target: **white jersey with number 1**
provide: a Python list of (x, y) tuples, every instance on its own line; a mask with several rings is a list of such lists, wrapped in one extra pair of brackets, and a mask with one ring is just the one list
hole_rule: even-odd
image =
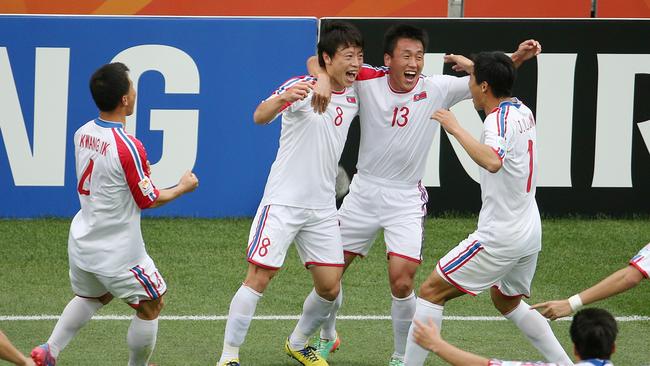
[(541, 248), (541, 221), (535, 198), (537, 170), (536, 137), (535, 119), (530, 109), (518, 100), (514, 98), (503, 102), (486, 117), (481, 138), (482, 143), (490, 146), (502, 161), (502, 167), (497, 173), (491, 173), (485, 169), (480, 169), (480, 178), (482, 203), (477, 230), (469, 236), (480, 241), (488, 252), (499, 257), (521, 257), (538, 252)]
[(421, 76), (412, 90), (404, 92), (394, 91), (389, 84), (389, 69), (385, 67), (375, 68), (364, 64), (355, 84), (361, 101), (360, 112), (361, 135), (357, 168), (360, 174), (366, 175), (401, 183), (416, 184), (423, 178), (427, 156), (439, 127), (439, 123), (431, 118), (435, 111), (441, 108), (447, 109), (460, 101), (471, 97), (468, 85), (468, 77), (456, 77), (444, 75)]

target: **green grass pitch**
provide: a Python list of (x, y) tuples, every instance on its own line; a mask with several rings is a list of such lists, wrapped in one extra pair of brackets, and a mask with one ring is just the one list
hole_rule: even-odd
[[(251, 219), (223, 220), (191, 219), (144, 219), (142, 225), (147, 248), (167, 282), (169, 289), (162, 315), (227, 315), (230, 299), (243, 280), (246, 270), (245, 251)], [(647, 219), (569, 219), (543, 219), (543, 246), (529, 303), (569, 296), (620, 268), (650, 239), (650, 226)], [(68, 282), (67, 243), (69, 220), (53, 219), (32, 220), (0, 220), (0, 316), (17, 315), (59, 315), (72, 295)], [(162, 320), (159, 325), (158, 342), (151, 362), (161, 366), (214, 365), (221, 350), (225, 321)], [(538, 359), (542, 358), (511, 322), (445, 320), (442, 333), (451, 343), (486, 356), (508, 359)], [(389, 315), (390, 299), (383, 242), (380, 235), (369, 257), (353, 264), (344, 279), (344, 301), (340, 315)], [(126, 335), (128, 320), (92, 320), (61, 354), (58, 365), (123, 365), (127, 363)], [(386, 365), (392, 351), (392, 330), (389, 320), (339, 320), (338, 329), (343, 341), (341, 349), (331, 357), (330, 365), (351, 366)], [(258, 306), (256, 315), (299, 315), (305, 297), (311, 289), (309, 276), (292, 248), (283, 268), (272, 282)], [(241, 352), (241, 364), (253, 366), (297, 365), (282, 352), (284, 340), (295, 325), (296, 320), (254, 320)], [(418, 273), (417, 285), (429, 274), (437, 260), (475, 228), (477, 217), (445, 217), (429, 219), (426, 226), (425, 260)], [(620, 332), (613, 361), (618, 366), (650, 365), (650, 321), (619, 322)], [(23, 352), (47, 340), (56, 320), (1, 320), (0, 327)], [(650, 316), (650, 283), (645, 280), (640, 286), (626, 293), (594, 305), (610, 310), (615, 316)], [(450, 302), (445, 309), (445, 316), (498, 316), (486, 293), (475, 298), (467, 296)], [(569, 321), (552, 322), (552, 327), (563, 346), (571, 355), (572, 349), (568, 334)], [(116, 299), (97, 315), (131, 315), (133, 310)], [(431, 355), (426, 365), (443, 365), (441, 361)]]

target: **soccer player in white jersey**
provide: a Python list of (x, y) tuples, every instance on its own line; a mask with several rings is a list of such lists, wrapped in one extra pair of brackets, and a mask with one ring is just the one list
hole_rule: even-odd
[[(610, 313), (604, 310), (596, 308), (590, 308), (579, 311), (574, 317), (570, 327), (570, 334), (574, 347), (574, 354), (576, 358), (576, 366), (612, 366), (610, 359), (615, 350), (615, 342), (618, 331), (616, 321)], [(433, 352), (451, 365), (460, 366), (558, 366), (563, 364), (536, 362), (504, 361), (493, 359), (488, 359), (457, 348), (442, 339), (437, 328), (430, 318), (427, 325), (415, 320), (416, 328), (414, 334), (414, 338), (419, 345)]]
[[(535, 198), (537, 168), (535, 120), (532, 113), (522, 102), (510, 96), (516, 73), (512, 60), (501, 52), (485, 52), (477, 54), (469, 83), (475, 109), (484, 111), (486, 116), (480, 142), (460, 126), (452, 112), (440, 108), (433, 116), (450, 135), (454, 136), (473, 160), (479, 165), (482, 205), (476, 230), (438, 261), (436, 268), (421, 286), (414, 319), (424, 322), (430, 318), (440, 328), (445, 302), (465, 294), (476, 295), (489, 288), (494, 306), (519, 328), (548, 361), (570, 364), (570, 359), (555, 337), (546, 319), (521, 300), (523, 296), (529, 296), (531, 283), (535, 272), (538, 253), (541, 249), (541, 221)], [(415, 344), (411, 329), (406, 346), (405, 362), (407, 366), (423, 365), (428, 354), (427, 350)]]
[[(438, 123), (429, 117), (439, 108), (448, 108), (469, 97), (468, 78), (443, 75), (421, 76), (424, 65), (424, 56), (428, 41), (428, 34), (420, 28), (398, 23), (386, 32), (384, 42), (384, 62), (386, 67), (376, 68), (364, 65), (355, 84), (359, 95), (361, 135), (357, 167), (358, 172), (353, 178), (349, 192), (338, 212), (347, 268), (357, 256), (367, 256), (379, 230), (384, 228), (390, 287), (392, 298), (391, 312), (394, 340), (394, 351), (389, 362), (390, 366), (402, 366), (408, 331), (415, 310), (414, 277), (420, 262), (428, 197), (426, 189), (421, 183), (424, 174), (427, 155), (438, 129)], [(316, 348), (326, 357), (337, 348), (340, 342), (335, 329), (336, 310), (323, 326)], [(521, 44), (512, 57), (519, 64), (541, 51), (537, 41), (530, 40)], [(457, 63), (454, 68), (459, 69), (472, 63), (463, 56), (447, 56), (447, 61)], [(312, 57), (308, 64), (311, 73), (319, 73)], [(336, 300), (335, 310), (339, 309), (342, 299), (342, 294)], [(319, 76), (319, 84), (325, 78)]]
[(198, 178), (188, 170), (182, 177), (176, 187), (158, 190), (152, 181), (145, 148), (139, 140), (125, 131), (126, 116), (132, 115), (137, 95), (128, 74), (129, 69), (123, 63), (110, 63), (99, 68), (90, 78), (90, 91), (99, 111), (99, 117), (81, 126), (74, 135), (77, 188), (81, 209), (72, 220), (68, 243), (71, 287), (76, 296), (68, 303), (47, 342), (33, 349), (31, 355), (37, 366), (54, 366), (58, 356), (86, 322), (103, 306), (117, 296), (136, 310), (127, 333), (130, 366), (146, 366), (155, 346), (158, 324), (158, 316), (163, 306), (163, 296), (167, 289), (163, 278), (145, 249), (140, 227), (141, 210), (160, 206), (198, 187)]
[(558, 300), (545, 302), (533, 305), (531, 308), (540, 310), (541, 314), (552, 320), (569, 315), (583, 306), (615, 295), (626, 291), (636, 286), (645, 278), (649, 278), (650, 270), (650, 242), (629, 261), (629, 265), (612, 274), (595, 285), (583, 291), (564, 300)]
[(269, 123), (282, 113), (282, 125), (279, 149), (268, 178), (263, 197), (251, 228), (247, 250), (248, 272), (244, 282), (232, 299), (225, 331), (223, 350), (218, 366), (239, 366), (239, 348), (243, 343), (258, 302), (270, 281), (282, 264), (291, 243), (295, 241), (298, 252), (306, 268), (311, 272), (314, 288), (304, 302), (302, 317), (285, 343), (285, 352), (303, 365), (328, 365), (307, 343), (308, 339), (329, 315), (339, 291), (340, 280), (344, 263), (335, 200), (335, 181), (339, 161), (351, 121), (358, 113), (358, 100), (355, 90), (351, 87), (363, 62), (361, 33), (349, 23), (334, 23), (322, 33), (318, 47), (319, 61), (332, 80), (333, 99), (324, 114), (315, 113), (311, 105), (311, 90), (314, 77), (304, 76), (290, 79), (256, 109), (253, 120), (259, 124)]

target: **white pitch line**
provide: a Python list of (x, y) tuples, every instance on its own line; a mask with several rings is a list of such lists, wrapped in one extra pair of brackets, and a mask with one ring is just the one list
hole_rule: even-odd
[[(227, 316), (223, 315), (188, 315), (184, 316), (164, 315), (158, 318), (162, 320), (185, 321), (223, 321), (227, 320)], [(5, 316), (0, 316), (0, 321), (31, 321), (58, 320), (60, 315), (7, 315)], [(505, 321), (505, 317), (495, 316), (444, 316), (443, 320), (460, 321)], [(382, 316), (351, 315), (347, 316), (340, 316), (336, 318), (339, 320), (352, 320), (356, 321), (379, 320), (391, 320), (390, 316)], [(252, 318), (255, 320), (299, 320), (299, 315), (270, 315), (266, 316), (256, 316)], [(131, 320), (133, 316), (125, 315), (100, 315), (98, 316), (93, 316), (92, 320), (107, 320), (111, 321), (120, 320)], [(645, 316), (634, 315), (630, 316), (623, 316), (615, 317), (618, 322), (627, 322), (650, 321), (650, 316)], [(572, 321), (571, 317), (559, 318), (558, 321)]]

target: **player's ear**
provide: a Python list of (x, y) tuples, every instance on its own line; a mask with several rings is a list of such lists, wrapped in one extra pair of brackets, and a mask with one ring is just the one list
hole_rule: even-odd
[(481, 90), (484, 93), (486, 93), (488, 89), (488, 83), (485, 81), (484, 81), (480, 84)]
[(328, 54), (325, 52), (323, 52), (322, 57), (323, 55), (323, 59), (326, 65), (331, 65), (332, 63), (332, 59), (329, 54)]
[(389, 53), (384, 53), (384, 64), (386, 67), (390, 67), (391, 59), (391, 55), (387, 54)]
[(123, 95), (125, 96), (122, 96), (122, 105), (124, 106), (128, 106), (128, 99), (127, 95)]

